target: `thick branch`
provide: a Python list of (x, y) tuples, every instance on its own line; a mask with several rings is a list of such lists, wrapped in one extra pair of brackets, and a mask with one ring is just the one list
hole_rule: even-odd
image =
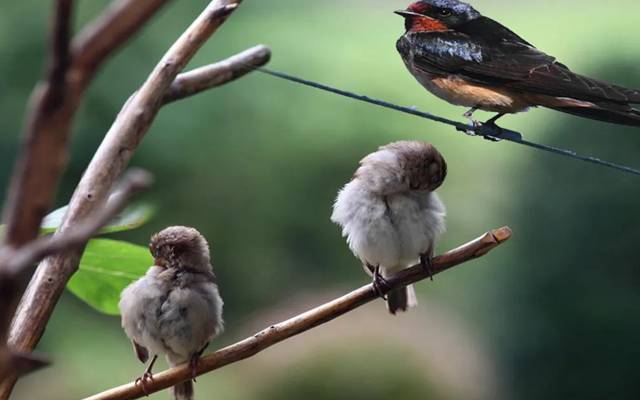
[(263, 45), (258, 45), (217, 63), (195, 69), (191, 71), (183, 73), (177, 76), (163, 100), (165, 104), (181, 99), (224, 84), (239, 78), (250, 72), (252, 67), (263, 66), (270, 60), (271, 54), (270, 49)]
[(73, 0), (56, 0), (50, 35), (48, 70), (46, 80), (37, 86), (30, 101), (22, 151), (12, 178), (4, 214), (4, 218), (6, 225), (4, 243), (14, 247), (20, 246), (36, 237), (40, 223), (48, 208), (50, 199), (44, 193), (55, 188), (58, 176), (46, 170), (41, 171), (36, 168), (41, 158), (48, 159), (53, 163), (60, 161), (49, 153), (48, 146), (54, 145), (56, 141), (55, 128), (65, 129), (69, 127), (65, 121), (57, 118), (64, 107), (66, 94), (65, 85), (65, 78), (69, 63), (69, 46), (72, 18)]
[[(162, 104), (162, 100), (173, 81), (195, 53), (237, 7), (240, 0), (214, 0), (182, 35), (162, 59), (139, 90), (124, 107), (110, 129), (83, 176), (70, 202), (66, 217), (57, 232), (65, 232), (91, 214), (104, 201), (111, 186), (125, 168), (151, 124)], [(82, 249), (64, 252), (48, 258), (41, 263), (27, 289), (12, 324), (9, 340), (10, 345), (21, 351), (29, 351), (35, 347), (66, 284), (77, 268)], [(0, 399), (4, 389), (0, 387)]]
[[(346, 295), (263, 330), (248, 338), (226, 347), (200, 359), (197, 366), (196, 375), (201, 375), (250, 357), (275, 344), (332, 320), (378, 298), (378, 294), (371, 283), (362, 287)], [(489, 232), (477, 239), (435, 258), (432, 263), (432, 271), (436, 274), (455, 266), (484, 255), (510, 238), (512, 233), (508, 226)], [(145, 385), (147, 394), (153, 393), (170, 387), (178, 383), (192, 378), (191, 368), (186, 364), (153, 375), (153, 379)], [(87, 398), (84, 400), (114, 400), (137, 399), (145, 396), (142, 386), (131, 383), (111, 389)], [(393, 289), (423, 280), (429, 277), (429, 273), (420, 265), (416, 265), (387, 280), (388, 284), (385, 293)]]

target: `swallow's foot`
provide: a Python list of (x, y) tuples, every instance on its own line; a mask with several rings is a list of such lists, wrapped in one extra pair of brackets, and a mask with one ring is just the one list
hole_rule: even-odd
[(505, 115), (504, 113), (500, 113), (488, 120), (482, 124), (480, 132), (486, 140), (497, 142), (501, 141), (504, 131), (501, 127), (496, 124), (496, 121)]
[(463, 117), (469, 120), (469, 125), (468, 129), (464, 130), (464, 133), (471, 136), (476, 136), (479, 128), (483, 125), (481, 122), (473, 118), (473, 114), (478, 110), (478, 107), (473, 107), (463, 114)]
[(472, 116), (473, 118), (473, 114), (480, 108), (476, 107), (473, 107), (464, 113), (463, 116), (464, 117), (473, 121)]
[(420, 257), (420, 262), (422, 267), (429, 275), (430, 280), (433, 281), (433, 277), (434, 273), (433, 272), (433, 268), (430, 255), (425, 254), (421, 254)]
[(137, 387), (137, 385), (141, 385), (144, 394), (147, 398), (149, 396), (149, 392), (147, 386), (147, 384), (152, 383), (154, 379), (153, 378), (153, 374), (149, 371), (145, 371), (142, 376), (138, 377), (135, 381), (134, 383)]
[(373, 278), (372, 283), (375, 291), (378, 296), (383, 299), (387, 301), (387, 297), (384, 294), (385, 291), (388, 291), (389, 285), (388, 281), (385, 280), (380, 273), (380, 266), (373, 267), (367, 264), (367, 268), (373, 271)]

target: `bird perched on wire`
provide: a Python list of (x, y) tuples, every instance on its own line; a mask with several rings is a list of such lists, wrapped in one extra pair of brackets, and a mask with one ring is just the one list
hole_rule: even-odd
[[(163, 230), (152, 237), (149, 247), (154, 260), (154, 265), (150, 267), (145, 276), (134, 282), (123, 291), (119, 305), (122, 317), (122, 325), (133, 346), (138, 358), (144, 363), (152, 356), (151, 362), (143, 375), (135, 381), (141, 384), (144, 392), (149, 381), (153, 379), (151, 371), (158, 355), (164, 354), (168, 363), (172, 366), (189, 362), (195, 378), (195, 369), (199, 358), (211, 340), (223, 330), (222, 310), (223, 302), (220, 296), (211, 264), (209, 248), (206, 240), (196, 229), (182, 226), (173, 226)], [(177, 400), (188, 400), (193, 398), (193, 386), (190, 380), (174, 386), (174, 395)]]
[[(446, 161), (435, 147), (427, 143), (418, 141), (399, 141), (382, 147), (362, 160), (351, 181), (340, 190), (334, 205), (331, 220), (340, 226), (351, 250), (361, 261), (367, 272), (373, 276), (374, 287), (380, 292), (386, 278), (419, 262), (430, 272), (435, 242), (445, 229), (445, 208), (435, 191), (444, 181), (447, 171)], [(392, 290), (387, 296), (387, 308), (393, 314), (417, 305), (414, 288), (410, 286)]]
[(406, 32), (397, 42), (397, 48), (409, 70), (422, 85), (437, 96), (453, 104), (472, 108), (463, 115), (474, 122), (472, 115), (477, 109), (499, 113), (487, 122), (492, 124), (504, 114), (522, 112), (531, 107), (540, 106), (587, 118), (625, 125), (640, 126), (640, 111), (630, 105), (640, 103), (640, 91), (626, 88), (577, 74), (551, 56), (544, 53), (501, 24), (482, 15), (469, 4), (455, 0), (421, 0), (413, 3), (405, 10), (395, 12), (404, 17)]

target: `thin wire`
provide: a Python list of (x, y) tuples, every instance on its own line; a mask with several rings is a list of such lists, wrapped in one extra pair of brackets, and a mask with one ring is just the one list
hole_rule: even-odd
[(488, 124), (481, 124), (477, 126), (473, 126), (438, 116), (432, 113), (420, 111), (415, 108), (402, 106), (385, 101), (343, 90), (319, 83), (300, 78), (292, 75), (262, 67), (250, 66), (251, 68), (268, 75), (349, 98), (423, 118), (455, 127), (459, 131), (482, 137), (491, 141), (499, 141), (504, 140), (551, 153), (614, 169), (623, 172), (640, 176), (640, 170), (590, 156), (579, 155), (575, 151), (537, 143), (525, 140), (520, 133)]

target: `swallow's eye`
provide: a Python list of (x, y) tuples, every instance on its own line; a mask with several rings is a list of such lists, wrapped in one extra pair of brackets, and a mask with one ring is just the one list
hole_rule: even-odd
[(452, 15), (452, 12), (450, 10), (446, 9), (440, 9), (438, 12), (439, 16), (444, 17), (448, 17)]

